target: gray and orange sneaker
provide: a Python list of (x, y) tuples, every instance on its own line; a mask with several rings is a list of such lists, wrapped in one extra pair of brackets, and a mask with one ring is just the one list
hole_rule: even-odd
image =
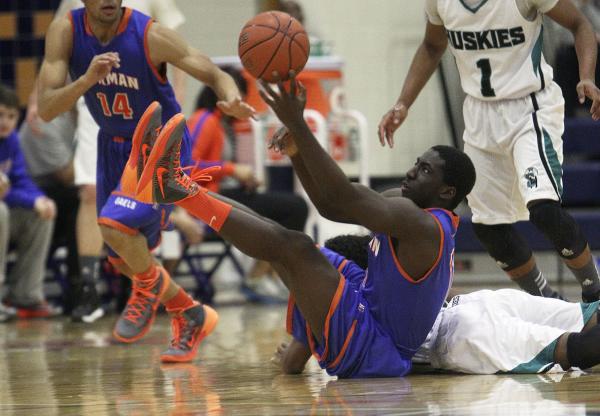
[(132, 137), (132, 148), (121, 178), (121, 191), (127, 195), (134, 197), (135, 195), (137, 184), (153, 146), (159, 134), (162, 123), (162, 107), (157, 101), (153, 101), (147, 108), (140, 118)]
[(186, 125), (184, 115), (176, 114), (163, 127), (154, 145), (138, 183), (136, 197), (140, 202), (149, 203), (171, 204), (187, 198), (206, 190), (198, 185), (195, 181), (207, 181), (211, 179), (209, 173), (221, 168), (217, 167), (196, 171), (191, 177), (186, 174), (180, 164), (180, 151), (182, 139)]
[(113, 333), (114, 338), (125, 343), (132, 343), (142, 338), (149, 330), (155, 318), (157, 309), (160, 303), (160, 298), (169, 286), (170, 278), (167, 272), (162, 268), (158, 266), (158, 275), (152, 282), (141, 282), (134, 279), (130, 297), (126, 305), (116, 323)]
[(213, 331), (218, 321), (218, 315), (216, 311), (209, 306), (197, 304), (181, 312), (174, 314), (171, 321), (172, 333), (172, 338), (170, 348), (162, 353), (160, 358), (162, 362), (169, 363), (188, 362), (193, 360), (196, 354), (201, 341)]

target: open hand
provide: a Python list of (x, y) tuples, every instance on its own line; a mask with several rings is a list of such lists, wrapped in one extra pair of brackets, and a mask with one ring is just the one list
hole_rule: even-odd
[(408, 114), (408, 108), (403, 104), (397, 104), (389, 110), (382, 118), (379, 124), (378, 131), (379, 139), (381, 146), (385, 146), (386, 140), (390, 148), (393, 148), (394, 142), (393, 136), (395, 131), (397, 130), (406, 118)]
[(277, 82), (278, 92), (273, 89), (271, 85), (262, 80), (259, 82), (262, 87), (260, 94), (263, 99), (273, 110), (283, 124), (289, 128), (300, 123), (304, 123), (303, 114), (306, 103), (306, 90), (302, 84), (296, 81), (296, 75), (294, 71), (290, 71), (289, 92), (286, 90), (284, 83), (275, 71), (274, 77), (280, 81)]
[(586, 97), (593, 101), (590, 110), (590, 114), (592, 115), (592, 119), (596, 121), (600, 119), (600, 91), (593, 81), (589, 79), (583, 79), (578, 83), (576, 88), (580, 104), (584, 103)]
[(238, 97), (228, 101), (218, 101), (217, 106), (224, 114), (240, 119), (246, 119), (250, 117), (255, 117), (256, 112), (254, 108), (247, 103), (243, 101)]

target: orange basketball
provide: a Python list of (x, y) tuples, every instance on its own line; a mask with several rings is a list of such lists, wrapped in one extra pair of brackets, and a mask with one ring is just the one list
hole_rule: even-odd
[(298, 73), (302, 70), (308, 59), (310, 47), (308, 37), (302, 25), (295, 19), (286, 13), (278, 11), (267, 11), (257, 15), (245, 24), (240, 33), (238, 47), (238, 54), (245, 69), (253, 76), (269, 82), (277, 81), (272, 75), (275, 70), (283, 80), (288, 80), (288, 71), (293, 70)]

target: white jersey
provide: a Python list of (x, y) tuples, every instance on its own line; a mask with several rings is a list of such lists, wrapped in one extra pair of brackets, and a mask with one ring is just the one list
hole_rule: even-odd
[(598, 310), (599, 302), (589, 303), (571, 303), (560, 300), (532, 296), (522, 291), (511, 289), (502, 289), (497, 291), (484, 290), (454, 297), (447, 308), (442, 309), (424, 344), (420, 348), (412, 361), (417, 362), (428, 362), (435, 368), (474, 374), (494, 374), (499, 372), (522, 373), (535, 373), (563, 371), (553, 358), (556, 341), (564, 332), (580, 332), (584, 326)]
[(470, 6), (468, 2), (463, 0), (436, 0), (437, 14), (447, 33), (450, 48), (455, 58), (460, 75), (462, 87), (465, 93), (475, 98), (488, 101), (506, 99), (522, 98), (533, 92), (541, 90), (552, 81), (553, 70), (546, 62), (542, 54), (543, 33), (542, 13), (537, 10), (531, 20), (525, 19), (514, 0), (483, 0)]

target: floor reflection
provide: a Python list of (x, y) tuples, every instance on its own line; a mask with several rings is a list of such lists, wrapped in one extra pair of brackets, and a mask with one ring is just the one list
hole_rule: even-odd
[(167, 346), (170, 325), (166, 316), (160, 316), (150, 334), (136, 345), (114, 344), (109, 335), (115, 318), (105, 318), (92, 327), (75, 325), (66, 320), (26, 321), (0, 325), (0, 415), (101, 415), (108, 414), (131, 415), (280, 415), (307, 414), (322, 415), (421, 414), (455, 415), (484, 414), (537, 415), (584, 414), (600, 410), (600, 372), (509, 376), (469, 376), (437, 373), (420, 367), (410, 377), (398, 379), (337, 380), (326, 375), (312, 362), (303, 376), (284, 376), (268, 361), (278, 342), (286, 336), (283, 329), (284, 307), (237, 306), (220, 309), (220, 327), (204, 342), (198, 359), (192, 364), (159, 365), (159, 354)]

